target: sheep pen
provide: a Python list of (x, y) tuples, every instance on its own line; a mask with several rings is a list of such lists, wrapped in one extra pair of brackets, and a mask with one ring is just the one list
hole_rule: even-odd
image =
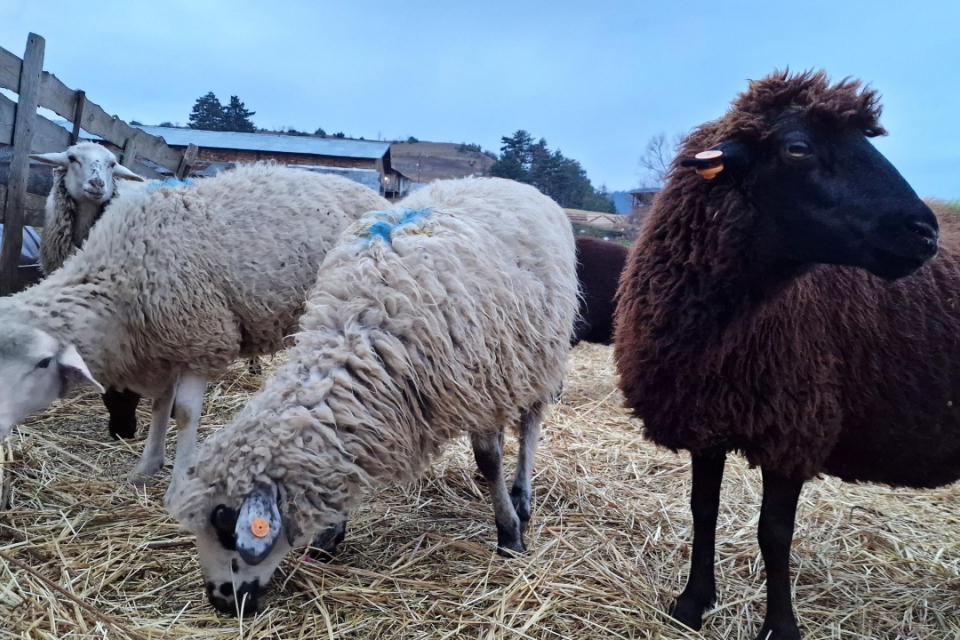
[[(139, 454), (138, 442), (103, 442), (95, 392), (78, 395), (28, 419), (0, 455), (0, 483), (10, 488), (11, 507), (0, 513), (0, 638), (434, 638), (752, 638), (763, 616), (762, 564), (754, 536), (761, 491), (759, 479), (739, 457), (728, 461), (719, 521), (718, 570), (723, 586), (717, 608), (699, 634), (675, 628), (663, 611), (684, 582), (691, 523), (688, 502), (689, 458), (658, 449), (643, 440), (640, 425), (622, 406), (610, 347), (582, 343), (571, 354), (563, 396), (544, 421), (534, 483), (534, 515), (527, 533), (528, 552), (508, 562), (497, 556), (485, 485), (479, 476), (466, 438), (455, 442), (420, 482), (371, 494), (351, 516), (349, 541), (331, 564), (287, 558), (273, 582), (265, 614), (243, 621), (218, 615), (206, 604), (193, 538), (166, 515), (162, 503), (165, 482), (143, 490), (123, 483), (126, 471)], [(833, 478), (810, 482), (802, 496), (794, 545), (796, 605), (802, 630), (809, 638), (960, 638), (960, 541), (955, 534), (957, 487), (918, 491), (843, 484)], [(208, 390), (200, 437), (228, 422), (262, 382), (239, 361)], [(516, 459), (515, 438), (506, 438), (509, 459)], [(282, 355), (264, 365), (269, 376)]]

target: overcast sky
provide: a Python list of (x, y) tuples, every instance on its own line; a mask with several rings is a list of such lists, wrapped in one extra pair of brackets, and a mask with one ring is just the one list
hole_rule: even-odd
[(595, 184), (623, 190), (639, 183), (638, 159), (649, 137), (661, 131), (671, 135), (721, 115), (734, 94), (775, 68), (825, 68), (832, 77), (857, 76), (883, 93), (884, 123), (891, 135), (876, 143), (921, 195), (960, 199), (960, 4), (957, 0), (792, 2), (675, 0), (656, 2), (449, 0), (431, 2), (251, 0), (128, 1), (0, 0), (0, 46), (22, 56), (28, 31), (46, 37), (46, 69), (124, 120), (186, 122), (194, 99), (211, 90), (224, 102), (234, 93), (253, 111), (257, 127), (339, 131), (355, 137), (467, 142), (498, 152), (501, 137), (522, 128), (581, 162)]

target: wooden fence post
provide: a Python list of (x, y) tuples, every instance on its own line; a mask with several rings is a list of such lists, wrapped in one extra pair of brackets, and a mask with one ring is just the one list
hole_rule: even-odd
[(11, 160), (4, 219), (4, 231), (0, 254), (0, 295), (10, 295), (20, 288), (19, 260), (22, 248), (23, 221), (29, 172), (29, 154), (31, 150), (38, 106), (45, 45), (44, 39), (40, 35), (29, 33), (20, 76), (17, 107), (14, 122), (13, 142), (14, 152)]
[(198, 155), (198, 148), (196, 144), (189, 143), (183, 153), (183, 157), (175, 175), (178, 180), (182, 180), (186, 176), (190, 169), (191, 165), (195, 163)]
[(71, 146), (77, 144), (79, 138), (83, 113), (86, 102), (85, 93), (82, 89), (75, 92), (76, 100), (73, 122), (73, 128), (71, 133), (70, 142)]

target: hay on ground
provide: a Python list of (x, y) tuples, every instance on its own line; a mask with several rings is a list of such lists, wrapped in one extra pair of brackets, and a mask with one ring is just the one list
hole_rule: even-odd
[[(545, 424), (535, 480), (535, 509), (524, 556), (507, 561), (495, 555), (492, 511), (466, 442), (455, 443), (421, 482), (372, 494), (353, 516), (343, 554), (330, 564), (304, 562), (292, 554), (276, 574), (266, 612), (251, 621), (220, 617), (206, 603), (192, 541), (162, 510), (162, 496), (168, 474), (157, 487), (139, 489), (123, 483), (143, 444), (109, 441), (100, 400), (92, 394), (72, 398), (26, 422), (0, 459), (0, 483), (11, 487), (11, 506), (0, 517), (0, 638), (403, 638), (546, 638), (755, 638), (765, 608), (762, 564), (755, 536), (760, 500), (759, 474), (736, 459), (728, 463), (718, 531), (719, 604), (699, 634), (674, 628), (662, 613), (686, 577), (692, 523), (687, 506), (689, 458), (660, 450), (643, 441), (639, 425), (620, 406), (610, 348), (583, 344), (572, 356), (563, 398)], [(960, 638), (960, 543), (956, 487), (924, 492), (845, 484), (829, 479), (808, 484), (802, 496), (793, 555), (795, 600), (804, 638)], [(210, 392), (201, 436), (226, 423), (261, 381), (240, 362)]]

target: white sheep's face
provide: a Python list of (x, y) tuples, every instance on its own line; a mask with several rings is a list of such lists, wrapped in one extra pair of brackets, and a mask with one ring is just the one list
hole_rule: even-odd
[(45, 332), (26, 326), (11, 323), (0, 328), (0, 439), (7, 437), (12, 431), (14, 425), (33, 412), (46, 408), (56, 399), (65, 395), (72, 388), (80, 384), (92, 384), (103, 394), (103, 388), (94, 378), (74, 346), (63, 344)]
[(78, 202), (86, 201), (98, 205), (105, 203), (113, 197), (115, 190), (115, 178), (143, 181), (142, 177), (117, 163), (115, 155), (103, 146), (93, 143), (81, 143), (70, 147), (65, 152), (31, 155), (30, 158), (40, 162), (65, 169), (64, 184), (71, 197)]
[(275, 486), (263, 484), (252, 490), (240, 506), (230, 506), (217, 499), (210, 499), (204, 513), (183, 514), (180, 521), (196, 535), (199, 560), (209, 601), (220, 612), (229, 615), (252, 616), (260, 611), (267, 584), (282, 560), (292, 548), (306, 543), (295, 526), (283, 526), (278, 505), (278, 493)]

